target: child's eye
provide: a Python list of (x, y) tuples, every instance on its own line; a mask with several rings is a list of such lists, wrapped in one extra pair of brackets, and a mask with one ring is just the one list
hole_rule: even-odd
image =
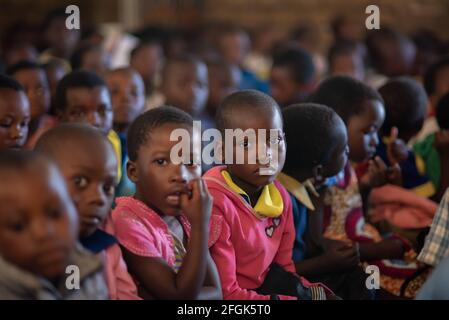
[(83, 189), (88, 185), (88, 181), (86, 177), (80, 176), (78, 176), (73, 179), (73, 181), (74, 183), (77, 188)]
[(9, 225), (8, 228), (12, 231), (16, 233), (20, 233), (24, 231), (26, 227), (26, 224), (23, 222), (21, 222), (17, 221), (19, 222), (14, 222)]
[(252, 146), (252, 143), (248, 141), (243, 141), (239, 143), (239, 147), (244, 148), (248, 148)]
[(12, 119), (7, 119), (0, 121), (0, 126), (6, 128), (10, 127), (11, 126), (13, 122)]
[(82, 110), (75, 110), (70, 113), (70, 115), (73, 117), (80, 118), (84, 118), (86, 116), (86, 112)]
[(104, 185), (103, 189), (105, 193), (109, 196), (114, 194), (115, 192), (115, 185), (112, 183), (108, 183)]
[(49, 208), (47, 211), (47, 215), (52, 219), (56, 220), (60, 218), (62, 215), (61, 211), (59, 209), (55, 208)]
[(168, 162), (164, 159), (156, 159), (154, 162), (159, 165), (166, 165), (167, 163)]
[(269, 143), (274, 145), (275, 144), (280, 144), (283, 140), (283, 138), (278, 136), (278, 137), (271, 138), (269, 139)]

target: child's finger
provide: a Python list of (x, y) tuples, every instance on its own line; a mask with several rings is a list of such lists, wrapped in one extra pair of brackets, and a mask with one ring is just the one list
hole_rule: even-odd
[(397, 140), (398, 135), (398, 131), (397, 127), (392, 127), (390, 133), (389, 142), (392, 143), (396, 140)]
[(384, 161), (378, 156), (377, 155), (374, 159), (374, 161), (376, 165), (376, 166), (380, 171), (384, 171), (388, 168), (387, 167)]

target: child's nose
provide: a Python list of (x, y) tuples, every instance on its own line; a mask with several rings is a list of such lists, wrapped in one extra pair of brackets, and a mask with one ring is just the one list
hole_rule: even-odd
[(98, 112), (91, 112), (89, 115), (88, 121), (91, 125), (96, 127), (100, 127), (101, 123), (101, 118)]
[(15, 125), (11, 126), (11, 128), (10, 135), (11, 139), (15, 140), (23, 138), (24, 134), (24, 132), (21, 127), (19, 123), (18, 123)]
[(31, 227), (33, 236), (37, 240), (44, 239), (49, 236), (54, 232), (54, 229), (52, 224), (48, 223), (46, 219), (42, 218), (43, 219), (38, 219), (32, 223)]
[(89, 204), (92, 204), (97, 206), (101, 206), (105, 205), (106, 201), (106, 196), (101, 185), (97, 185), (99, 186), (92, 186), (89, 196)]
[(183, 183), (187, 183), (188, 179), (188, 171), (185, 165), (183, 164), (179, 164), (181, 165), (174, 165), (173, 167), (173, 171), (171, 177), (171, 182)]

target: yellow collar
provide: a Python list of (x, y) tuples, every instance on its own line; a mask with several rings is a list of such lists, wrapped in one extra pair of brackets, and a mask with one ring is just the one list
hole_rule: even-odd
[(306, 180), (304, 183), (300, 183), (300, 182), (284, 173), (280, 173), (276, 178), (289, 192), (295, 196), (295, 198), (308, 208), (310, 210), (316, 210), (310, 198), (308, 190), (315, 196), (317, 197), (319, 196), (313, 185), (313, 184), (310, 180)]
[[(258, 214), (264, 217), (274, 218), (279, 217), (282, 213), (284, 208), (282, 196), (277, 188), (274, 184), (275, 183), (271, 183), (265, 186), (264, 186), (261, 194), (256, 204), (253, 209)], [(231, 176), (226, 170), (222, 170), (221, 173), (225, 181), (231, 190), (249, 199), (249, 197), (246, 192), (233, 182)]]

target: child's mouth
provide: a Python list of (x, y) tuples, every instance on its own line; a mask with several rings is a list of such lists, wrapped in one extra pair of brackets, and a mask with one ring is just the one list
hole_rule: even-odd
[(181, 192), (175, 192), (173, 193), (168, 195), (166, 198), (167, 203), (172, 206), (179, 206), (180, 204), (180, 200)]

